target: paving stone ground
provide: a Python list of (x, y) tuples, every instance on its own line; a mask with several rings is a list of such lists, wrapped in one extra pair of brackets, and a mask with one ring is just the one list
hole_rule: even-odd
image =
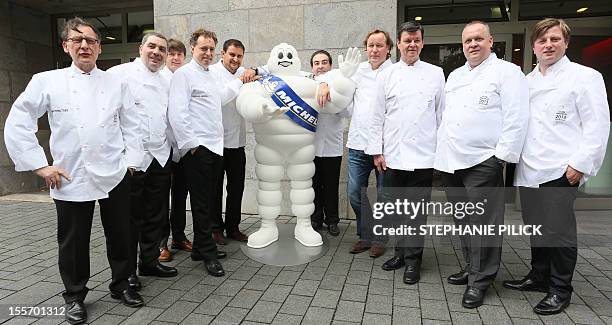
[[(544, 295), (540, 293), (526, 293), (507, 290), (500, 285), (503, 279), (523, 277), (529, 269), (529, 244), (526, 238), (507, 236), (504, 241), (502, 264), (494, 286), (488, 290), (484, 306), (476, 309), (464, 309), (460, 302), (464, 287), (446, 284), (446, 276), (459, 270), (460, 252), (458, 239), (449, 237), (427, 237), (420, 284), (409, 286), (401, 282), (402, 270), (387, 273), (379, 267), (393, 253), (391, 248), (382, 258), (372, 259), (365, 253), (354, 255), (347, 253), (355, 239), (355, 221), (342, 220), (340, 237), (328, 237), (331, 247), (324, 257), (306, 265), (279, 267), (264, 265), (249, 259), (241, 252), (239, 242), (230, 242), (224, 249), (230, 257), (222, 262), (228, 275), (219, 279), (207, 275), (202, 263), (191, 261), (187, 253), (178, 251), (170, 264), (178, 268), (180, 276), (168, 279), (141, 277), (144, 287), (141, 292), (146, 301), (146, 306), (139, 309), (126, 308), (110, 297), (108, 291), (110, 272), (106, 258), (103, 231), (96, 209), (91, 239), (91, 278), (88, 284), (90, 291), (85, 302), (88, 307), (89, 322), (93, 324), (325, 324), (563, 324), (612, 324), (612, 211), (578, 212), (579, 254), (574, 281), (574, 292), (571, 306), (562, 314), (544, 317), (534, 314), (531, 309)], [(57, 266), (56, 215), (53, 204), (10, 201), (0, 201), (0, 321), (9, 324), (58, 324), (63, 322), (62, 317), (26, 318), (10, 318), (7, 310), (12, 306), (61, 306), (63, 302), (61, 295), (63, 288)], [(243, 216), (241, 227), (248, 233), (258, 228), (258, 219), (253, 216)], [(520, 224), (520, 213), (508, 207), (506, 211), (506, 224)], [(441, 218), (430, 218), (430, 223), (443, 223), (449, 221)], [(280, 222), (296, 222), (290, 217), (280, 217)], [(191, 238), (191, 221), (187, 229)]]

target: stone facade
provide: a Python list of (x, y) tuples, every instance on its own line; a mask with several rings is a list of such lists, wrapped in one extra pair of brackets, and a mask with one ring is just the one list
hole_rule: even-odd
[[(13, 102), (25, 88), (33, 74), (53, 68), (51, 17), (47, 14), (19, 6), (9, 1), (1, 1), (0, 6), (0, 56), (0, 195), (18, 192), (37, 191), (44, 184), (33, 173), (19, 173), (15, 172), (13, 163), (9, 157), (4, 144), (4, 125)], [(39, 124), (39, 131), (37, 135), (41, 144), (48, 151), (49, 127), (44, 117)]]
[[(272, 47), (281, 42), (289, 43), (298, 50), (302, 63), (302, 70), (310, 71), (308, 60), (312, 52), (319, 49), (327, 49), (334, 57), (334, 64), (337, 68), (337, 55), (350, 47), (356, 46), (363, 48), (363, 39), (367, 32), (376, 28), (388, 31), (391, 35), (395, 35), (397, 18), (397, 0), (339, 1), (311, 0), (181, 0), (154, 0), (155, 28), (167, 36), (187, 41), (191, 32), (200, 27), (215, 31), (220, 43), (229, 38), (241, 39), (247, 49), (243, 66), (255, 66), (265, 64)], [(253, 155), (254, 135), (250, 125), (247, 136), (247, 177), (243, 202), (243, 213), (257, 213), (256, 195), (257, 189), (257, 181), (254, 171), (255, 160)], [(345, 149), (340, 182), (340, 218), (353, 217), (352, 211), (349, 207), (346, 192), (347, 179), (346, 164), (347, 153)], [(286, 194), (282, 208), (282, 214), (291, 214)], [(288, 193), (288, 182), (284, 181), (282, 186), (284, 193)], [(373, 176), (370, 183), (374, 185)]]

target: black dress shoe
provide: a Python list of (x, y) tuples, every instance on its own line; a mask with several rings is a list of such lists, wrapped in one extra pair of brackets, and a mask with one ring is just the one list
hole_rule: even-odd
[(561, 312), (568, 306), (570, 302), (571, 296), (567, 298), (563, 298), (557, 294), (553, 294), (549, 293), (533, 308), (534, 312), (541, 315), (548, 315), (557, 314)]
[[(195, 253), (197, 254), (192, 253), (191, 256), (192, 261), (200, 261), (204, 260), (204, 257), (199, 254)], [(216, 258), (219, 259), (223, 259), (227, 257), (227, 253), (223, 251), (217, 250), (216, 254)]]
[(65, 316), (66, 321), (71, 324), (79, 324), (83, 323), (87, 321), (87, 312), (85, 308), (84, 303), (80, 301), (76, 301), (66, 305), (66, 309)]
[(468, 282), (468, 277), (469, 273), (465, 270), (461, 270), (460, 272), (451, 275), (447, 278), (447, 282), (450, 284), (457, 285), (466, 285)]
[(144, 304), (143, 298), (135, 291), (133, 289), (129, 288), (124, 290), (120, 293), (111, 292), (111, 298), (121, 300), (124, 305), (130, 307), (134, 307), (132, 308), (143, 306)]
[(220, 277), (220, 276), (224, 276), (225, 274), (224, 270), (221, 264), (218, 260), (214, 259), (214, 260), (205, 261), (204, 264), (206, 269), (210, 275)]
[(468, 286), (465, 291), (463, 296), (462, 303), (463, 307), (468, 308), (477, 308), (483, 304), (484, 296), (487, 290), (480, 289), (473, 287)]
[(311, 224), (312, 228), (316, 231), (319, 231), (323, 229), (323, 224), (318, 222), (311, 222)]
[(340, 231), (337, 224), (331, 224), (329, 225), (328, 226), (328, 231), (330, 235), (334, 236), (338, 236), (340, 233)]
[(158, 263), (152, 266), (148, 266), (140, 265), (139, 268), (139, 276), (145, 276), (168, 277), (173, 277), (177, 276), (178, 272), (176, 268), (167, 266)]
[(403, 277), (403, 282), (407, 284), (413, 284), (417, 283), (420, 279), (420, 265), (416, 264), (418, 265), (406, 265), (406, 266)]
[(141, 282), (140, 282), (138, 277), (134, 274), (133, 274), (128, 277), (128, 283), (130, 287), (131, 288), (136, 291), (137, 291), (141, 290), (142, 286)]
[(503, 286), (510, 289), (524, 291), (534, 291), (539, 292), (548, 293), (548, 287), (543, 283), (537, 282), (527, 276), (520, 280), (509, 280), (503, 281)]
[(393, 257), (382, 264), (381, 268), (386, 271), (396, 270), (399, 269), (405, 265), (405, 259), (401, 257), (395, 256)]

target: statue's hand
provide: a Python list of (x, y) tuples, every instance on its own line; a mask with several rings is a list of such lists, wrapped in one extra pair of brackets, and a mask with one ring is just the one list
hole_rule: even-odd
[(339, 55), (338, 60), (339, 64), (339, 68), (342, 74), (347, 78), (351, 78), (356, 72), (361, 61), (361, 54), (357, 47), (347, 48), (346, 58), (343, 57), (343, 55)]
[(271, 117), (280, 115), (285, 113), (288, 109), (286, 106), (280, 107), (274, 104), (270, 104), (265, 102), (262, 105), (262, 109), (264, 116), (266, 116)]

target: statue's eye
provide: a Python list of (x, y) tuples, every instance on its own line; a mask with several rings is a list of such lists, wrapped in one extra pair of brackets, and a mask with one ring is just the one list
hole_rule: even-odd
[(292, 59), (292, 53), (288, 53), (287, 56), (288, 59)]
[(281, 52), (279, 52), (278, 57), (278, 59), (283, 59), (283, 53)]

